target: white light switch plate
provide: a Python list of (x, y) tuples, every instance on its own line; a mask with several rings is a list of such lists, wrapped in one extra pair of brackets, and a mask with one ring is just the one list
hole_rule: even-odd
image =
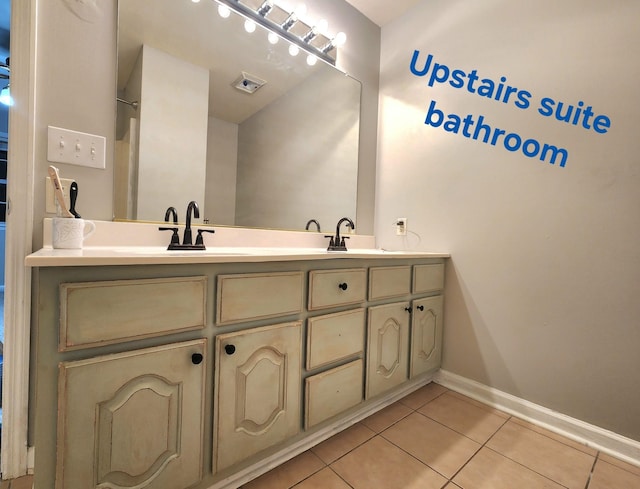
[(47, 159), (51, 162), (65, 163), (101, 169), (105, 168), (106, 137), (94, 135), (51, 126), (48, 126), (48, 148)]

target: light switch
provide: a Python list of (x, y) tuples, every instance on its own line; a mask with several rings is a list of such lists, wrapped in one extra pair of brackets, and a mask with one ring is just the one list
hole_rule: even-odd
[(64, 163), (103, 169), (105, 168), (106, 137), (50, 126), (48, 126), (48, 150), (47, 157), (48, 161), (53, 162)]

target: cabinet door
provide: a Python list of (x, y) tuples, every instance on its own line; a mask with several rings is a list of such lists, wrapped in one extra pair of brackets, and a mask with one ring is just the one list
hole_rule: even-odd
[(410, 312), (409, 313), (409, 301), (380, 306), (371, 307), (368, 312), (368, 337), (367, 360), (366, 398), (370, 398), (396, 386), (407, 380)]
[(266, 448), (276, 444), (298, 433), (301, 426), (301, 322), (295, 322), (246, 330), (216, 336), (216, 369), (214, 445), (214, 466), (218, 471), (228, 467)]
[(201, 480), (203, 463), (204, 384), (206, 364), (206, 339), (93, 358), (87, 360), (64, 362), (60, 365), (58, 424), (58, 443), (56, 489), (97, 488), (186, 488)]
[(413, 314), (411, 332), (411, 349), (410, 374), (411, 378), (420, 374), (437, 369), (441, 366), (443, 323), (443, 296), (436, 296), (413, 301)]

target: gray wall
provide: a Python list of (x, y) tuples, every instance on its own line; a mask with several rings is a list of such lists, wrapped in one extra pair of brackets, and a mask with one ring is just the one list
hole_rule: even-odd
[[(45, 214), (44, 189), (47, 166), (47, 126), (52, 125), (107, 136), (107, 167), (104, 171), (58, 163), (62, 177), (77, 179), (80, 189), (78, 207), (84, 218), (107, 220), (112, 219), (114, 120), (116, 107), (115, 96), (115, 56), (117, 0), (104, 0), (96, 3), (98, 12), (91, 11), (91, 3), (68, 3), (76, 7), (77, 12), (72, 11), (64, 1), (46, 1), (37, 3), (37, 102), (35, 151), (36, 157), (34, 203), (34, 248), (39, 248), (42, 242), (40, 224)], [(345, 31), (348, 35), (347, 43), (339, 53), (338, 66), (356, 78), (363, 82), (363, 120), (361, 138), (359, 184), (363, 190), (358, 193), (359, 206), (358, 223), (360, 232), (371, 234), (373, 229), (374, 184), (375, 178), (380, 29), (343, 0), (318, 0), (307, 6), (310, 18), (327, 18), (332, 32)]]
[[(379, 155), (376, 203), (376, 236), (381, 247), (452, 252), (446, 285), (444, 369), (639, 441), (640, 365), (639, 289), (640, 267), (640, 189), (637, 80), (639, 76), (640, 3), (628, 0), (603, 3), (596, 0), (542, 0), (537, 2), (426, 0), (382, 31)], [(501, 142), (494, 146), (423, 123), (432, 100), (446, 114), (484, 116), (485, 124), (569, 150), (565, 168), (506, 149)], [(445, 84), (428, 85), (429, 76), (415, 76), (409, 69), (414, 50), (420, 50), (420, 67), (430, 52), (436, 61), (466, 72), (476, 69), (481, 78), (507, 78), (507, 84), (531, 92), (530, 108), (524, 109)], [(543, 96), (585, 107), (611, 118), (611, 130), (602, 134), (540, 115), (536, 110)], [(408, 237), (395, 237), (393, 218), (408, 217)]]

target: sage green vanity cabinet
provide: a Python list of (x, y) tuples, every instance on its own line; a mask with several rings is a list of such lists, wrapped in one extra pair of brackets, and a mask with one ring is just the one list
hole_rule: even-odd
[(56, 488), (63, 489), (116, 487), (185, 488), (198, 483), (203, 477), (202, 457), (204, 433), (204, 382), (207, 365), (205, 339), (122, 353), (60, 363), (59, 371), (58, 448), (57, 455)]
[(45, 266), (34, 269), (33, 347), (32, 372), (35, 379), (30, 417), (31, 443), (35, 448), (35, 489), (134, 488), (209, 489), (235, 488), (314, 445), (430, 381), (441, 360), (444, 259), (437, 257), (349, 257), (341, 254), (339, 258), (220, 262), (161, 265)]
[(410, 379), (422, 374), (437, 369), (441, 365), (443, 324), (443, 295), (414, 300), (412, 306), (411, 338), (410, 363)]
[(389, 390), (401, 384), (408, 379), (409, 337), (409, 327), (411, 318), (409, 301), (370, 307), (368, 313), (367, 375), (366, 384), (366, 398), (370, 398)]
[(217, 335), (216, 340), (216, 353), (214, 414), (215, 418), (214, 447), (215, 466), (217, 470), (223, 470), (267, 448), (296, 435), (301, 430), (301, 412), (300, 405), (302, 334), (300, 321), (243, 330), (232, 333)]

